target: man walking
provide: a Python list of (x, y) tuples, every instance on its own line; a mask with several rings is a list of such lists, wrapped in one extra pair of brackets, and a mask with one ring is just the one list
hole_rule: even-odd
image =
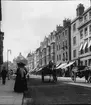
[(2, 80), (2, 84), (6, 85), (5, 84), (6, 80), (7, 72), (4, 66), (1, 73)]

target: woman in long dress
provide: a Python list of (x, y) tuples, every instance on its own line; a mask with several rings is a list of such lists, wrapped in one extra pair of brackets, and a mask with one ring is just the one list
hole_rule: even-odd
[(18, 66), (16, 73), (16, 77), (15, 81), (14, 90), (16, 92), (23, 92), (27, 90), (27, 82), (26, 77), (27, 71), (24, 66), (26, 65), (22, 63), (19, 63), (17, 64)]

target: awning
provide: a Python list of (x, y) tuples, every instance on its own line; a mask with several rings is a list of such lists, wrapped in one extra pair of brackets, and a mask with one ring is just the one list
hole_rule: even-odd
[(80, 52), (81, 48), (82, 50), (83, 44), (81, 44), (79, 50)]
[(57, 67), (61, 65), (62, 64), (60, 63), (55, 66)]
[(62, 68), (66, 68), (72, 65), (75, 61), (71, 61), (73, 62), (70, 62), (66, 65)]
[(57, 69), (61, 68), (61, 69), (66, 65), (68, 64), (66, 63), (64, 63), (62, 64), (55, 69)]
[(83, 47), (83, 51), (86, 47), (87, 43), (86, 41)]
[(91, 39), (88, 45), (88, 49), (91, 45)]
[(42, 68), (40, 68), (35, 72), (38, 72), (42, 70)]

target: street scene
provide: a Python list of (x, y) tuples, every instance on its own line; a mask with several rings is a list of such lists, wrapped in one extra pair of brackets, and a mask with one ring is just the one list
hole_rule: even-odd
[(8, 1), (0, 0), (0, 105), (44, 105), (77, 104), (91, 104), (91, 0), (78, 0), (71, 1), (73, 0), (47, 1)]

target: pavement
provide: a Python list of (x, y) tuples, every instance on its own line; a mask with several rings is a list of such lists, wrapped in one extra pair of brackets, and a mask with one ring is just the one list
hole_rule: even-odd
[(2, 85), (2, 82), (0, 78), (0, 105), (22, 105), (22, 103), (23, 93), (16, 93), (13, 91), (14, 85), (15, 80), (12, 79), (8, 80), (7, 78), (6, 83), (5, 85)]

